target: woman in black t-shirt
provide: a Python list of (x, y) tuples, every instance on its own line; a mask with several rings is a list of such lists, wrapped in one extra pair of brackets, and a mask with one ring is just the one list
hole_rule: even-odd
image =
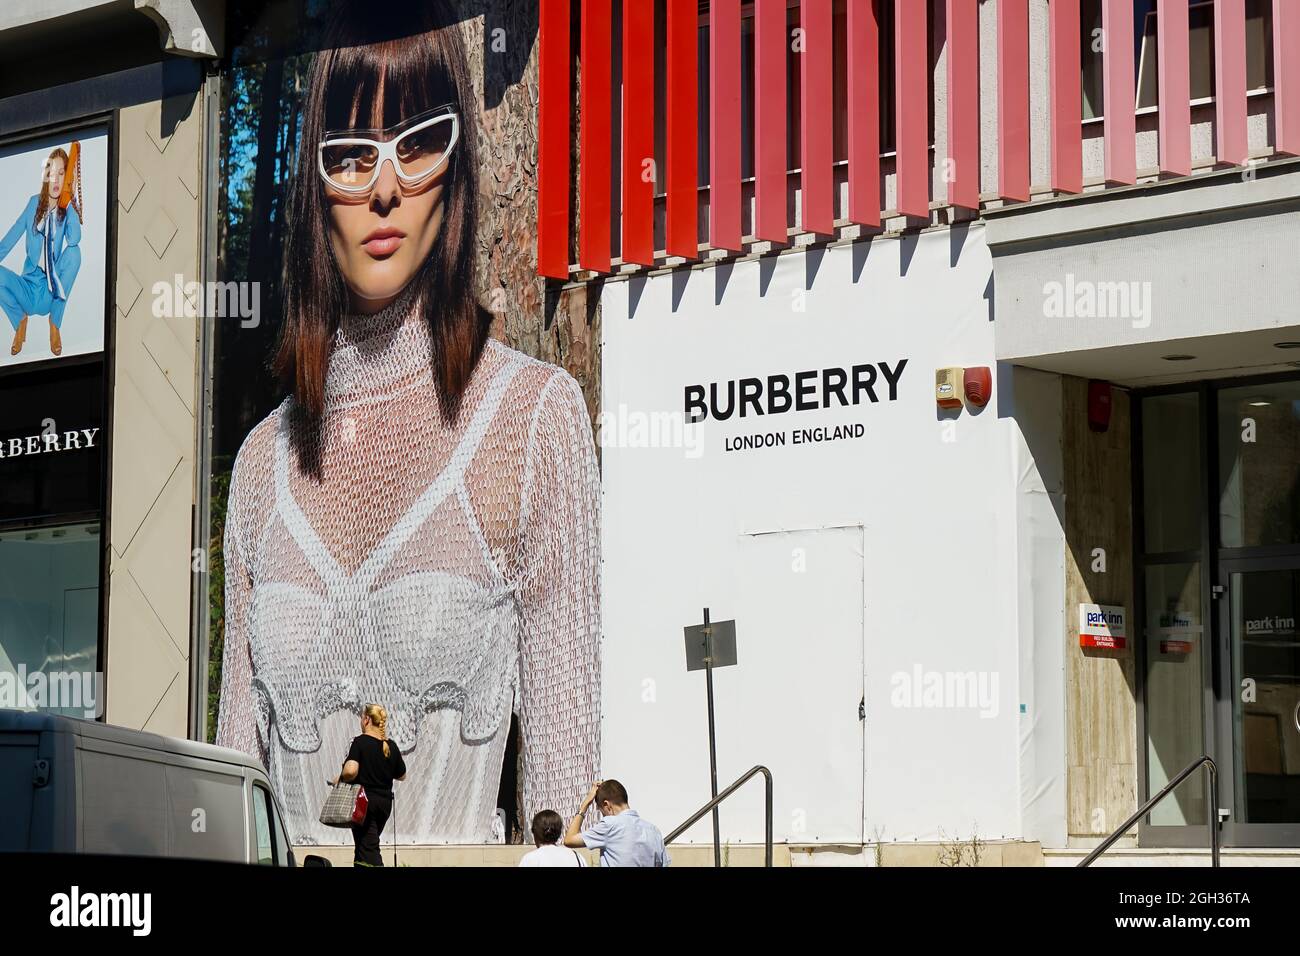
[(392, 810), (393, 798), (392, 782), (405, 780), (406, 767), (397, 744), (387, 739), (386, 732), (387, 711), (379, 704), (366, 704), (361, 720), (362, 733), (353, 739), (339, 778), (345, 782), (357, 782), (364, 788), (368, 802), (367, 815), (362, 824), (351, 826), (355, 847), (354, 865), (383, 866), (379, 839)]

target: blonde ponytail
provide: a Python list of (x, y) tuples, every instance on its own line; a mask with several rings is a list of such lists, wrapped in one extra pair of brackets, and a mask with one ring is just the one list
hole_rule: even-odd
[(377, 730), (383, 743), (383, 751), (385, 759), (391, 755), (386, 733), (387, 711), (382, 705), (374, 704), (367, 704), (364, 709), (365, 714)]

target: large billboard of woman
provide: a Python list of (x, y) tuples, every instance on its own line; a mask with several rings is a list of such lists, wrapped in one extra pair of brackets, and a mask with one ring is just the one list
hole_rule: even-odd
[[(284, 151), (245, 159), (255, 190), (268, 162), (285, 188), (277, 208), (280, 263), (266, 342), (269, 368), (283, 395), (242, 438), (229, 475), (214, 472), (214, 514), (222, 518), (219, 679), (215, 740), (261, 758), (288, 812), (291, 839), (299, 843), (345, 843), (349, 834), (319, 824), (317, 814), (369, 703), (387, 708), (386, 735), (400, 746), (408, 768), (385, 839), (418, 844), (499, 842), (540, 808), (572, 813), (598, 769), (599, 645), (598, 473), (587, 406), (572, 376), (493, 339), (476, 272), (475, 239), (480, 215), (478, 102), (459, 18), (439, 2), (403, 5), (400, 29), (361, 4), (342, 4), (327, 20), (318, 48), (293, 61), (292, 136)], [(234, 416), (247, 415), (247, 379), (261, 370), (224, 366), (216, 374)], [(225, 192), (228, 208), (240, 203), (239, 137), (232, 133)], [(244, 243), (267, 226), (244, 213)], [(238, 79), (226, 115), (238, 123), (240, 114)], [(227, 248), (239, 241), (228, 221)]]

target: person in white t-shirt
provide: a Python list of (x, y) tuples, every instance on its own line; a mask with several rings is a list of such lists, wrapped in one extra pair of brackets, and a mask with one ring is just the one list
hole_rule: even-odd
[(559, 841), (564, 831), (563, 820), (557, 812), (548, 809), (537, 812), (532, 822), (532, 830), (536, 848), (522, 856), (519, 867), (584, 867), (588, 864), (576, 850), (559, 845)]

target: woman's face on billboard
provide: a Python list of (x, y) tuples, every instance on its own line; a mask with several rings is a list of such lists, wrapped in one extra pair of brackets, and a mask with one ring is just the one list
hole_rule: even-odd
[(400, 182), (390, 160), (385, 162), (369, 191), (358, 195), (350, 195), (326, 185), (330, 240), (336, 262), (350, 291), (352, 309), (364, 313), (377, 312), (394, 300), (411, 280), (429, 257), (439, 232), (444, 213), (443, 193), (446, 170), (441, 171), (430, 180), (413, 189)]
[(45, 188), (47, 195), (51, 197), (57, 196), (61, 192), (65, 173), (65, 163), (61, 158), (56, 156), (46, 162)]

